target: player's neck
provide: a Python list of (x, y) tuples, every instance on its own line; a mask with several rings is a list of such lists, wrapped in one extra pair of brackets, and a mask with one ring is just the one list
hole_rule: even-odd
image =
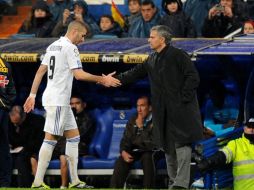
[(72, 44), (73, 42), (73, 41), (70, 35), (66, 34), (65, 36)]

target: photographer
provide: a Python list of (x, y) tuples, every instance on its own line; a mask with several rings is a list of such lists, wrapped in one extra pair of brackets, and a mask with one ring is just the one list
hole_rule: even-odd
[(224, 37), (238, 29), (241, 28), (243, 22), (247, 19), (247, 15), (243, 14), (246, 13), (244, 4), (239, 2), (235, 2), (238, 0), (221, 0), (219, 4), (217, 4), (210, 9), (207, 17), (202, 28), (202, 35), (205, 37), (211, 37), (209, 38), (218, 37)]
[(58, 37), (62, 36), (66, 33), (67, 29), (67, 27), (71, 21), (75, 20), (83, 22), (89, 25), (88, 37), (87, 35), (86, 38), (98, 33), (99, 33), (99, 27), (96, 23), (95, 21), (88, 12), (88, 6), (85, 1), (81, 0), (78, 0), (74, 2), (74, 9), (73, 11), (66, 9), (64, 11), (62, 20), (59, 21), (53, 30), (51, 35), (54, 37)]

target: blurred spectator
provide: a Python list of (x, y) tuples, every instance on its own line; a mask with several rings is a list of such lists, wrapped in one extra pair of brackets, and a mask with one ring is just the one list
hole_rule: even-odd
[[(81, 97), (77, 95), (73, 95), (70, 101), (70, 104), (74, 114), (80, 134), (79, 152), (79, 156), (83, 156), (88, 155), (88, 147), (93, 136), (96, 128), (95, 127), (94, 122), (90, 115), (86, 112), (86, 108), (87, 104), (83, 101)], [(68, 186), (68, 170), (67, 161), (65, 155), (66, 141), (65, 137), (61, 137), (56, 145), (56, 146), (53, 153), (53, 159), (60, 159), (61, 179), (61, 188), (67, 188)]]
[(65, 9), (72, 10), (73, 8), (73, 1), (71, 0), (54, 0), (52, 4), (49, 5), (50, 11), (52, 13), (53, 17), (54, 18), (52, 18), (54, 22), (58, 22), (63, 19), (63, 13)]
[(205, 21), (202, 30), (202, 35), (205, 37), (224, 37), (233, 32), (241, 27), (243, 23), (247, 18), (247, 13), (244, 12), (245, 8), (244, 4), (241, 3), (236, 0), (221, 0), (219, 4), (217, 4), (210, 9), (208, 15), (208, 16)]
[(238, 98), (232, 90), (231, 91), (226, 89), (225, 85), (220, 81), (213, 81), (210, 92), (209, 93), (209, 98), (205, 106), (204, 121), (204, 126), (211, 130), (217, 135), (218, 135), (224, 131), (225, 129), (229, 130), (233, 130), (234, 126), (235, 126), (239, 111), (239, 102)]
[(141, 0), (128, 0), (128, 6), (130, 14), (131, 15), (126, 15), (125, 18), (125, 24), (126, 30), (127, 32), (130, 26), (131, 26), (134, 19), (140, 16), (141, 16)]
[(25, 20), (18, 32), (20, 34), (32, 34), (36, 37), (49, 37), (52, 35), (50, 35), (52, 31), (55, 24), (52, 19), (52, 16), (49, 10), (49, 8), (45, 1), (39, 0), (33, 6), (29, 16), (28, 19)]
[(234, 180), (234, 185), (229, 189), (240, 190), (253, 190), (254, 184), (254, 178), (253, 174), (254, 166), (253, 162), (254, 152), (254, 118), (250, 118), (244, 125), (244, 131), (241, 137), (229, 141), (226, 146), (225, 146), (207, 158), (203, 158), (197, 165), (197, 166), (202, 173), (216, 169), (220, 169), (224, 166), (230, 163), (233, 163), (232, 171)]
[(254, 1), (250, 0), (246, 0), (248, 1), (244, 1), (247, 3), (248, 11), (250, 19), (254, 20)]
[(2, 15), (6, 14), (6, 11), (10, 6), (7, 1), (3, 0), (0, 0), (0, 9), (1, 11), (0, 15)]
[(15, 105), (17, 106), (13, 106), (10, 112), (9, 136), (11, 151), (15, 153), (12, 154), (14, 163), (14, 168), (17, 168), (18, 172), (17, 181), (18, 179), (18, 187), (31, 187), (32, 182), (31, 169), (34, 170), (36, 169), (31, 168), (31, 160), (33, 159), (37, 160), (38, 155), (40, 147), (43, 141), (44, 135), (43, 129), (45, 120), (42, 116), (33, 114), (26, 114), (21, 106)]
[(142, 166), (144, 173), (143, 188), (148, 189), (153, 188), (154, 183), (155, 171), (155, 167), (153, 159), (153, 151), (154, 147), (152, 137), (152, 132), (153, 128), (152, 121), (152, 116), (151, 112), (152, 108), (150, 104), (149, 98), (145, 96), (141, 96), (137, 101), (137, 114), (132, 117), (128, 122), (121, 141), (120, 146), (120, 154), (121, 154), (115, 163), (113, 175), (111, 179), (110, 188), (123, 188), (125, 182), (127, 178), (129, 171), (131, 167), (135, 161), (140, 160), (142, 164)]
[(58, 37), (62, 36), (66, 33), (67, 29), (67, 27), (71, 21), (76, 20), (83, 22), (84, 22), (88, 25), (90, 29), (89, 33), (87, 37), (91, 37), (94, 34), (98, 34), (99, 32), (99, 27), (96, 23), (95, 21), (89, 13), (88, 11), (88, 7), (87, 3), (83, 0), (78, 0), (74, 2), (74, 10), (73, 12), (67, 9), (64, 10), (63, 15), (63, 19), (58, 22), (53, 31), (52, 34), (53, 37)]
[(183, 10), (186, 14), (186, 15), (190, 16), (192, 20), (194, 23), (197, 33), (198, 36), (202, 36), (201, 32), (204, 22), (204, 21), (207, 16), (209, 10), (211, 6), (218, 2), (218, 0), (188, 0), (186, 1), (185, 1), (183, 6)]
[(144, 0), (141, 4), (141, 16), (138, 17), (134, 19), (129, 29), (128, 34), (129, 37), (148, 38), (150, 33), (150, 30), (153, 26), (158, 25), (159, 22), (161, 18), (159, 12), (155, 6), (154, 2), (151, 0)]
[(171, 30), (173, 37), (177, 37), (182, 38), (186, 37), (191, 38), (195, 38), (196, 36), (196, 32), (195, 27), (192, 20), (182, 11), (182, 4), (181, 0), (163, 0), (163, 7), (162, 7), (166, 14), (163, 16), (160, 22), (161, 25), (165, 25), (169, 27)]
[(253, 34), (254, 32), (254, 21), (250, 20), (248, 21), (246, 21), (243, 26), (243, 33), (246, 34)]
[(8, 114), (9, 110), (14, 102), (16, 97), (16, 90), (14, 84), (14, 82), (12, 76), (12, 72), (10, 64), (6, 62), (0, 57), (0, 66), (1, 64), (0, 71), (0, 104), (0, 188), (3, 187), (8, 187), (10, 186), (11, 178), (11, 160), (9, 144), (8, 131), (8, 124), (9, 118)]
[(99, 23), (100, 29), (100, 33), (98, 34), (107, 35), (119, 37), (121, 37), (121, 35), (123, 31), (118, 23), (114, 21), (113, 17), (110, 15), (102, 15), (100, 18), (100, 25)]
[(0, 0), (0, 16), (5, 15), (17, 14), (17, 11), (15, 6), (13, 6), (13, 1), (11, 0)]

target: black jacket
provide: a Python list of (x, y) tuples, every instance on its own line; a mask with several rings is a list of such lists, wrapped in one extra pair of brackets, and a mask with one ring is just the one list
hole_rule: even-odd
[(101, 31), (100, 30), (99, 35), (108, 35), (113, 36), (113, 35), (118, 37), (122, 37), (121, 36), (123, 32), (123, 31), (120, 26), (116, 21), (113, 26), (113, 27), (106, 31)]
[(161, 26), (162, 25), (168, 26), (171, 30), (173, 37), (178, 38), (183, 38), (187, 37), (188, 38), (194, 38), (197, 36), (195, 27), (193, 22), (190, 17), (189, 17), (183, 12), (176, 12), (178, 13), (167, 15), (169, 14), (165, 14), (162, 18), (160, 22)]
[[(19, 30), (18, 33), (23, 34), (34, 34), (36, 38), (37, 37), (43, 38), (50, 37), (51, 37), (51, 33), (54, 28), (54, 27), (56, 23), (51, 20), (51, 18), (47, 17), (46, 18), (39, 20), (34, 18), (32, 21), (31, 26), (28, 28), (26, 28), (24, 22), (23, 24)], [(27, 22), (26, 20), (25, 22)]]
[(0, 58), (0, 108), (2, 109), (9, 110), (13, 103), (14, 103), (16, 96), (16, 92), (13, 80), (12, 75), (11, 67), (9, 63), (5, 62)]
[(181, 50), (168, 45), (159, 53), (152, 53), (144, 64), (139, 64), (130, 70), (118, 75), (117, 77), (121, 82), (123, 84), (131, 83), (148, 75), (150, 83), (152, 98), (152, 107), (154, 130), (156, 144), (168, 151), (171, 146), (168, 139), (172, 139), (177, 143), (190, 143), (202, 139), (202, 129), (201, 118), (196, 94), (196, 90), (199, 84), (199, 78), (197, 70), (187, 54)]
[(127, 124), (122, 138), (120, 144), (120, 154), (123, 150), (129, 153), (131, 153), (136, 149), (140, 151), (152, 151), (155, 147), (153, 141), (153, 136), (152, 129), (153, 131), (152, 119), (151, 115), (147, 118), (147, 122), (144, 126), (142, 131), (141, 129), (139, 132), (139, 128), (136, 125), (136, 121), (137, 115), (135, 115), (129, 120)]
[(26, 118), (20, 126), (14, 126), (10, 121), (9, 128), (9, 137), (10, 145), (14, 148), (21, 146), (25, 147), (24, 148), (23, 151), (27, 153), (31, 156), (33, 155), (37, 155), (42, 144), (44, 137), (44, 133), (43, 129), (45, 121), (44, 117), (35, 114), (29, 113), (30, 114), (26, 114)]

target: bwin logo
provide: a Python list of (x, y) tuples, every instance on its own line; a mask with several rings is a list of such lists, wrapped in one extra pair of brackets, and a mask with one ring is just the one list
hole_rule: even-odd
[(124, 111), (120, 111), (119, 116), (120, 119), (125, 119), (126, 116)]

